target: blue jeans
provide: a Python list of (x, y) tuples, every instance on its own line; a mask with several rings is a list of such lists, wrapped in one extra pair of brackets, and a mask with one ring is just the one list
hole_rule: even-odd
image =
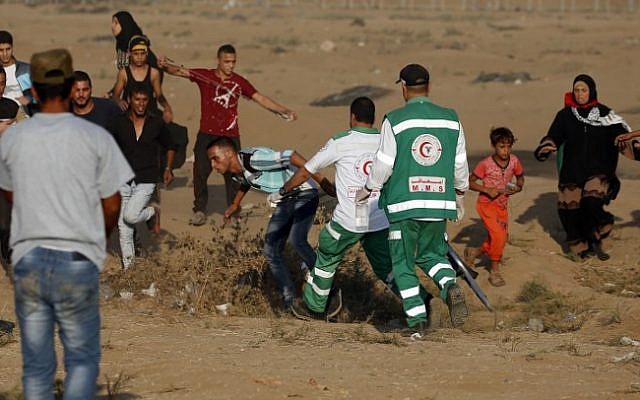
[(40, 399), (52, 400), (56, 367), (56, 359), (54, 347), (54, 325), (58, 324), (61, 341), (64, 349), (64, 362), (66, 374), (64, 385), (64, 400), (95, 398), (101, 351), (100, 345), (99, 280), (97, 266), (79, 253), (37, 247), (21, 258), (14, 269), (15, 303), (16, 313), (20, 327), (21, 347), (23, 359), (23, 383), (25, 400)]
[(314, 220), (319, 201), (317, 190), (304, 190), (297, 195), (285, 198), (276, 206), (268, 223), (263, 251), (271, 271), (282, 294), (285, 304), (289, 304), (295, 296), (295, 292), (289, 271), (284, 263), (283, 255), (287, 238), (291, 244), (308, 268), (312, 267), (315, 263), (315, 252), (308, 242), (307, 237)]
[(147, 206), (155, 189), (155, 183), (138, 183), (132, 182), (123, 186), (119, 189), (121, 197), (121, 205), (118, 224), (119, 235), (123, 266), (127, 270), (133, 263), (135, 254), (134, 231), (135, 224), (149, 220), (155, 213), (154, 208)]

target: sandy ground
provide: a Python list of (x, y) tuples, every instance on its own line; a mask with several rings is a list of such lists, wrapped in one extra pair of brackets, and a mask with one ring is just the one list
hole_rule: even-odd
[[(526, 189), (510, 201), (511, 235), (504, 257), (505, 288), (490, 288), (483, 269), (479, 279), (493, 303), (504, 306), (493, 316), (468, 294), (473, 316), (463, 330), (440, 329), (419, 342), (382, 332), (368, 324), (304, 323), (288, 317), (266, 319), (213, 316), (190, 317), (175, 311), (158, 309), (152, 301), (114, 299), (103, 304), (103, 358), (100, 385), (122, 377), (117, 398), (204, 399), (359, 398), (420, 399), (564, 399), (587, 398), (625, 399), (640, 398), (640, 367), (637, 361), (614, 363), (611, 359), (634, 350), (616, 345), (621, 335), (640, 339), (639, 301), (585, 285), (584, 271), (637, 277), (638, 197), (640, 164), (622, 159), (619, 172), (624, 179), (620, 198), (609, 207), (619, 222), (610, 245), (612, 258), (607, 262), (572, 263), (561, 255), (562, 232), (554, 210), (555, 177), (554, 162), (536, 163), (530, 153), (562, 105), (562, 96), (578, 73), (587, 72), (596, 78), (600, 100), (622, 114), (635, 129), (640, 125), (640, 96), (637, 91), (640, 33), (637, 14), (578, 14), (561, 16), (549, 13), (429, 13), (398, 10), (370, 11), (319, 10), (315, 7), (225, 10), (211, 7), (163, 4), (129, 9), (152, 40), (154, 50), (190, 67), (213, 66), (215, 51), (221, 43), (233, 42), (239, 53), (237, 69), (262, 92), (297, 111), (301, 119), (289, 124), (246, 101), (240, 104), (242, 144), (295, 149), (310, 157), (332, 134), (347, 127), (347, 107), (312, 108), (310, 101), (355, 85), (377, 85), (394, 91), (377, 101), (378, 115), (402, 104), (399, 89), (393, 84), (402, 65), (416, 61), (429, 67), (432, 75), (432, 100), (457, 109), (466, 131), (471, 165), (488, 151), (488, 128), (506, 124), (519, 136), (515, 148), (527, 171)], [(92, 74), (96, 94), (107, 92), (115, 78), (114, 43), (109, 37), (110, 11), (91, 6), (44, 6), (32, 8), (2, 4), (2, 14), (13, 16), (3, 28), (14, 32), (17, 57), (27, 60), (33, 51), (65, 46), (72, 51), (76, 67)], [(508, 308), (524, 282), (540, 277), (552, 288), (588, 304), (591, 316), (579, 331), (561, 334), (535, 333), (519, 327), (502, 328), (509, 317)], [(210, 230), (186, 225), (191, 212), (190, 164), (178, 171), (175, 184), (163, 193), (163, 229), (174, 235), (188, 233), (207, 240)], [(188, 126), (192, 145), (198, 125), (199, 101), (196, 85), (169, 76), (163, 85), (178, 122)], [(0, 347), (0, 398), (21, 383), (19, 342)], [(468, 214), (463, 223), (449, 227), (452, 240), (458, 250), (482, 240), (482, 229), (474, 208), (475, 194), (466, 197)], [(520, 83), (470, 83), (482, 72), (528, 72), (534, 80)], [(4, 275), (0, 279), (0, 318), (14, 320), (11, 284)], [(220, 222), (222, 179), (211, 175), (210, 221)], [(255, 230), (265, 225), (265, 216), (251, 216), (248, 223)], [(264, 196), (252, 192), (245, 202), (263, 204)], [(319, 48), (324, 40), (331, 40), (336, 48), (328, 53)], [(602, 323), (604, 316), (614, 314), (616, 323)], [(317, 242), (317, 227), (310, 240)]]

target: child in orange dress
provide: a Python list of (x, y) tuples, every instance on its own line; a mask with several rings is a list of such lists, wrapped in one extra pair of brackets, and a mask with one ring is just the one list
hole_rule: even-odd
[[(521, 191), (524, 184), (524, 173), (522, 165), (519, 160), (511, 151), (515, 138), (511, 130), (505, 127), (491, 129), (490, 137), (491, 144), (495, 152), (478, 163), (470, 176), (470, 189), (479, 192), (476, 204), (476, 208), (488, 232), (488, 236), (480, 248), (468, 247), (465, 251), (465, 257), (472, 265), (476, 258), (483, 254), (487, 255), (491, 262), (490, 269), (489, 282), (494, 286), (504, 286), (505, 282), (500, 272), (499, 266), (508, 235), (508, 197)], [(513, 176), (517, 177), (516, 182), (512, 183)]]

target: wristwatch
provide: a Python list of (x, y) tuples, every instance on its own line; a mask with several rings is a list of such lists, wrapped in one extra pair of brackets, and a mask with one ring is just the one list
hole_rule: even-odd
[(283, 197), (288, 193), (285, 189), (284, 187), (281, 187), (278, 192), (280, 196), (284, 196)]

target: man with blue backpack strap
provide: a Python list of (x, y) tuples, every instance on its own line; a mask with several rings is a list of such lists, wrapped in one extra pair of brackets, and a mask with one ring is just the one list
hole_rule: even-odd
[[(304, 166), (306, 160), (294, 150), (277, 151), (266, 147), (247, 147), (237, 151), (232, 140), (226, 137), (222, 137), (208, 145), (207, 155), (216, 171), (221, 174), (229, 173), (241, 185), (232, 203), (224, 213), (224, 218), (231, 218), (240, 208), (240, 203), (250, 188), (258, 190), (269, 194), (269, 201), (273, 209), (266, 231), (265, 242), (263, 251), (281, 294), (286, 308), (288, 310), (296, 294), (290, 274), (283, 260), (285, 245), (288, 238), (298, 255), (302, 258), (301, 273), (306, 274), (315, 263), (316, 254), (306, 238), (314, 220), (319, 201), (318, 191), (313, 181), (309, 180), (292, 191), (287, 193), (281, 190), (285, 182), (295, 173), (295, 169)], [(335, 196), (335, 186), (320, 174), (313, 174), (313, 179), (330, 195)]]

